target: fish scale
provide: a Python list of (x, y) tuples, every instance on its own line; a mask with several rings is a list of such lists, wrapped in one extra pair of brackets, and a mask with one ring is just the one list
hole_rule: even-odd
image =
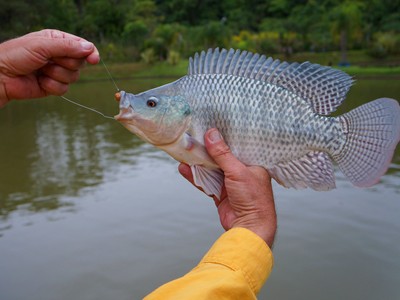
[(400, 107), (397, 100), (382, 98), (363, 105), (339, 117), (330, 116), (344, 100), (353, 82), (352, 78), (342, 71), (310, 63), (288, 63), (245, 51), (210, 49), (206, 52), (197, 53), (189, 61), (188, 74), (172, 83), (135, 95), (121, 91), (120, 99), (120, 114), (116, 117), (128, 130), (170, 154), (174, 158), (191, 166), (195, 183), (208, 194), (219, 197), (223, 183), (223, 173), (206, 152), (203, 138), (206, 131), (213, 127), (218, 128), (234, 155), (245, 164), (263, 166), (282, 186), (300, 189), (308, 187), (317, 190), (329, 190), (335, 187), (332, 159), (337, 164), (344, 174), (355, 186), (366, 187), (375, 184), (388, 168), (396, 146), (400, 139)]
[[(248, 165), (260, 165), (267, 168), (280, 161), (284, 157), (303, 155), (313, 149), (322, 149), (322, 142), (318, 142), (326, 128), (324, 120), (320, 119), (315, 123), (314, 114), (306, 102), (299, 98), (295, 99), (288, 99), (296, 97), (286, 90), (272, 85), (239, 77), (227, 75), (202, 75), (200, 80), (195, 76), (189, 76), (182, 79), (177, 84), (183, 95), (187, 94), (189, 99), (193, 99), (191, 106), (193, 111), (192, 122), (196, 128), (204, 129), (196, 134), (202, 137), (208, 128), (215, 127), (219, 129), (237, 157)], [(268, 124), (275, 126), (264, 134), (259, 134), (266, 124), (264, 116), (268, 116)], [(279, 151), (269, 151), (269, 144), (280, 146)], [(312, 139), (308, 133), (317, 132), (318, 128), (321, 133)], [(299, 102), (294, 105), (298, 110), (293, 109), (285, 104), (295, 102)], [(304, 135), (299, 132), (304, 127), (314, 127), (309, 130), (304, 130)], [(215, 85), (220, 82), (218, 93), (214, 92)], [(289, 124), (281, 120), (291, 120)]]

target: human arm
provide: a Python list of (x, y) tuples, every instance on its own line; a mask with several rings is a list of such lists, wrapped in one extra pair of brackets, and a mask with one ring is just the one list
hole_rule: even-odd
[(196, 267), (185, 275), (160, 287), (143, 299), (147, 300), (194, 299), (198, 300), (229, 299), (237, 299), (239, 300), (256, 299), (256, 296), (271, 272), (273, 264), (273, 258), (271, 250), (267, 245), (260, 237), (249, 230), (237, 227), (229, 230), (222, 235), (214, 244)]
[(49, 95), (63, 95), (68, 89), (68, 85), (78, 79), (80, 69), (84, 65), (85, 61), (91, 64), (95, 64), (99, 62), (100, 57), (97, 49), (93, 44), (79, 37), (61, 31), (49, 29), (30, 33), (21, 37), (10, 40), (0, 44), (0, 108), (13, 99), (22, 99), (43, 97)]
[[(276, 215), (270, 177), (264, 168), (258, 167), (247, 167), (235, 158), (216, 129), (210, 129), (205, 136), (205, 145), (210, 155), (225, 173), (225, 183), (220, 201), (214, 197), (222, 226), (227, 230), (214, 244), (198, 265), (184, 276), (162, 286), (145, 298), (146, 300), (159, 299), (254, 299), (272, 270), (273, 258), (270, 248), (273, 243), (277, 225)], [(188, 166), (181, 164), (178, 171), (193, 184), (193, 176)]]

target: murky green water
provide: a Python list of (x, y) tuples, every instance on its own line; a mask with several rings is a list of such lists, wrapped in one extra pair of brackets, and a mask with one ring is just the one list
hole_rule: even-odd
[[(57, 97), (47, 99), (12, 103), (0, 111), (0, 296), (1, 300), (28, 299), (139, 299), (161, 284), (185, 273), (195, 265), (222, 231), (212, 201), (190, 186), (177, 172), (177, 164), (165, 154), (141, 142), (116, 122), (74, 106)], [(287, 190), (275, 184), (275, 189), (279, 226), (275, 247), (275, 266), (272, 275), (260, 294), (259, 299), (400, 299), (400, 150), (398, 146), (391, 168), (380, 184), (368, 189), (355, 189), (337, 172), (338, 189), (325, 193)], [(117, 114), (117, 103), (113, 100), (114, 88), (109, 82), (75, 84), (68, 95), (109, 115)], [(344, 107), (345, 111), (366, 101), (385, 96), (400, 99), (400, 86), (397, 80), (383, 79), (379, 80), (359, 80), (353, 88)], [(169, 80), (117, 81), (121, 89), (137, 92), (164, 83)]]

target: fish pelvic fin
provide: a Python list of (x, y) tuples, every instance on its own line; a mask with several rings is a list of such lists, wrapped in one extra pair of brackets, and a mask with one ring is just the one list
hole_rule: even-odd
[(220, 169), (211, 169), (198, 165), (192, 165), (191, 168), (195, 185), (203, 189), (206, 194), (210, 196), (216, 196), (219, 200), (222, 192), (222, 188), (224, 180), (224, 172)]
[(166, 152), (179, 161), (190, 165), (195, 185), (201, 188), (209, 196), (215, 196), (220, 200), (224, 178), (224, 174), (223, 172), (209, 155), (204, 145), (187, 133), (184, 133), (176, 142), (168, 145), (158, 146), (158, 147)]
[(391, 162), (396, 147), (400, 139), (400, 107), (397, 100), (386, 98), (381, 98), (363, 105), (339, 117), (346, 138), (346, 142), (339, 154), (333, 155), (333, 159), (338, 163), (340, 169), (345, 175), (355, 186), (362, 187), (368, 187), (377, 183), (387, 170)]
[(285, 187), (290, 188), (301, 189), (309, 187), (318, 191), (327, 191), (335, 188), (335, 178), (331, 161), (329, 157), (326, 153), (318, 151), (310, 151), (309, 153), (295, 160), (285, 162), (281, 162), (273, 166), (267, 168), (270, 174), (277, 182)]

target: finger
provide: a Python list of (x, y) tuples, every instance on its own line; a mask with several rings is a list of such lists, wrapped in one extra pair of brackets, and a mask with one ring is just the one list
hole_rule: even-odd
[(222, 189), (221, 194), (219, 198), (217, 196), (213, 195), (212, 197), (216, 206), (216, 208), (217, 206), (218, 208), (222, 201), (228, 199), (227, 190), (226, 192), (225, 182), (222, 187)]
[(47, 76), (40, 76), (38, 80), (40, 85), (41, 89), (45, 91), (46, 95), (53, 95), (60, 96), (64, 94), (68, 91), (69, 85), (66, 83), (60, 82), (53, 79)]
[(78, 36), (62, 31), (54, 29), (43, 29), (43, 30), (32, 32), (25, 35), (28, 36), (37, 36), (51, 38), (65, 38), (77, 40), (77, 41), (84, 40), (84, 39)]
[(262, 181), (271, 181), (271, 177), (266, 169), (260, 166), (250, 166), (249, 169), (252, 173), (256, 175), (256, 177), (260, 179)]
[(70, 70), (74, 70), (75, 71), (81, 69), (85, 64), (85, 59), (83, 58), (76, 58), (60, 57), (56, 57), (58, 58), (53, 58), (52, 60), (54, 63)]
[(97, 51), (93, 43), (82, 40), (83, 41), (79, 41), (71, 39), (58, 39), (42, 38), (38, 38), (32, 43), (32, 47), (35, 52), (42, 55), (45, 60), (53, 59), (55, 57), (86, 58)]
[(41, 69), (41, 72), (47, 76), (59, 82), (66, 83), (71, 83), (77, 81), (79, 77), (79, 71), (70, 70), (60, 66), (56, 64), (47, 64), (46, 66)]
[[(204, 191), (201, 187), (197, 186), (194, 182), (193, 175), (190, 166), (184, 163), (181, 163), (178, 167), (178, 169), (181, 175), (186, 179), (194, 186), (201, 191), (204, 192)], [(214, 198), (213, 196), (214, 200), (218, 200), (215, 196)]]
[(205, 137), (205, 143), (207, 150), (209, 154), (215, 161), (224, 172), (226, 174), (234, 170), (241, 169), (245, 168), (245, 165), (240, 162), (232, 153), (228, 145), (224, 141), (222, 136), (217, 129), (213, 128), (206, 132)]
[[(91, 43), (86, 40), (78, 36), (68, 33), (62, 31), (49, 29), (44, 30), (33, 33), (32, 34), (34, 35), (47, 37), (53, 39), (59, 38), (62, 39), (68, 39), (84, 43)], [(100, 57), (98, 49), (93, 45), (94, 47), (92, 52), (86, 57), (86, 61), (91, 64), (96, 64), (100, 61)]]
[(86, 60), (88, 63), (93, 65), (99, 63), (100, 59), (100, 55), (98, 49), (95, 47), (94, 51), (86, 57)]
[(194, 185), (194, 181), (190, 166), (186, 164), (182, 163), (178, 166), (178, 170), (182, 176)]

